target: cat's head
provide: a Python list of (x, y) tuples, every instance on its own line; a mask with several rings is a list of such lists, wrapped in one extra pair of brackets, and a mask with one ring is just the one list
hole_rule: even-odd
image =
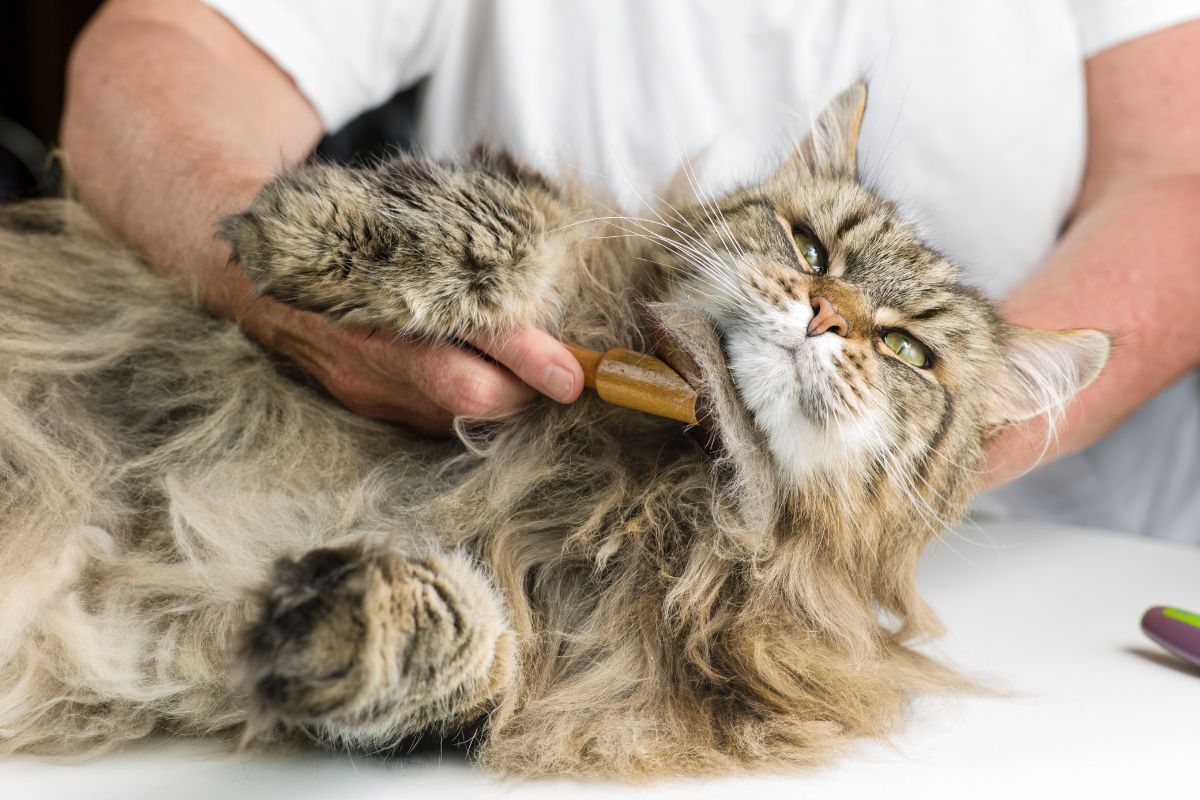
[(843, 507), (863, 507), (892, 498), (934, 521), (959, 515), (975, 482), (984, 446), (1002, 427), (1057, 410), (1100, 372), (1109, 352), (1109, 337), (1092, 330), (1036, 331), (1005, 324), (984, 296), (962, 284), (957, 268), (925, 244), (890, 203), (859, 183), (856, 162), (858, 132), (866, 103), (866, 87), (859, 83), (836, 98), (777, 172), (761, 183), (664, 215), (673, 303), (701, 310), (714, 324), (724, 365), (740, 403), (769, 454), (781, 493), (838, 499)]

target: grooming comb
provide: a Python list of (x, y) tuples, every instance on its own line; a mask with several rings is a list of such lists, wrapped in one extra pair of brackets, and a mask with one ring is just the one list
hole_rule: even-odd
[(594, 390), (602, 400), (615, 405), (690, 424), (697, 424), (697, 391), (674, 370), (658, 358), (622, 348), (614, 348), (604, 352), (590, 350), (568, 344), (567, 346), (583, 368), (585, 386)]

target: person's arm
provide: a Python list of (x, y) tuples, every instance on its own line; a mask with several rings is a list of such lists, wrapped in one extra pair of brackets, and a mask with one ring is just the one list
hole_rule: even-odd
[[(1012, 322), (1043, 328), (1093, 327), (1115, 334), (1117, 343), (1104, 373), (1071, 404), (1047, 458), (1079, 450), (1104, 436), (1148, 399), (1200, 363), (1200, 113), (1200, 21), (1154, 33), (1095, 55), (1086, 63), (1089, 148), (1084, 182), (1071, 222), (1048, 261), (1002, 303), (1002, 314)], [(1044, 427), (1027, 425), (1005, 433), (989, 451), (989, 485), (999, 484), (1034, 465), (1043, 451)]]
[(445, 431), (453, 414), (496, 416), (517, 408), (532, 396), (531, 385), (562, 401), (573, 401), (583, 387), (580, 367), (561, 344), (542, 331), (527, 328), (504, 338), (503, 348), (478, 343), (508, 370), (451, 345), (404, 340), (349, 327), (330, 327), (325, 318), (252, 297), (248, 280), (229, 261), (229, 249), (215, 237), (218, 219), (247, 206), (259, 188), (277, 172), (304, 159), (323, 132), (318, 115), (288, 76), (222, 16), (196, 0), (110, 0), (82, 32), (70, 59), (62, 138), (67, 166), (81, 198), (103, 222), (142, 253), (153, 266), (184, 281), (211, 312), (235, 320), (253, 337), (293, 359), (349, 408), (371, 416), (403, 422), (427, 432)]

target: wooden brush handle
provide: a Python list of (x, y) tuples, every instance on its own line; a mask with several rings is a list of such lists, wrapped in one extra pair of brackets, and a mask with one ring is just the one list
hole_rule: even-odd
[(657, 358), (622, 348), (614, 348), (602, 353), (567, 344), (568, 348), (583, 367), (586, 386), (595, 390), (601, 399), (612, 404), (691, 424), (697, 424), (696, 410), (697, 393), (679, 374)]

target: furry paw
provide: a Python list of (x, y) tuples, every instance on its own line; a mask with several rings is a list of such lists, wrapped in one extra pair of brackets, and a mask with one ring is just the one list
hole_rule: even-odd
[(515, 664), (513, 642), (497, 598), (488, 583), (464, 557), (440, 555), (410, 560), (393, 553), (367, 553), (348, 548), (314, 550), (298, 561), (281, 561), (265, 597), (263, 616), (248, 635), (244, 652), (248, 690), (258, 710), (257, 727), (274, 720), (311, 726), (322, 736), (347, 744), (383, 745), (436, 724), (462, 724), (479, 715), (511, 680)]
[(549, 233), (561, 229), (566, 212), (557, 192), (542, 178), (499, 168), (495, 162), (457, 166), (401, 156), (370, 170), (313, 164), (276, 178), (262, 189), (247, 211), (225, 218), (221, 231), (237, 261), (261, 293), (295, 307), (325, 313), (356, 323), (442, 337), (463, 338), (524, 324), (551, 325), (558, 317), (560, 300), (575, 276), (570, 243), (580, 232)]

